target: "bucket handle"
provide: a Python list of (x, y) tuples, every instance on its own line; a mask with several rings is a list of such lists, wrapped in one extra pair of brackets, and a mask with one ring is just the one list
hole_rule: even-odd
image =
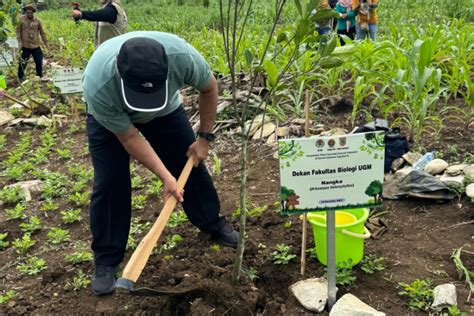
[(356, 238), (365, 239), (367, 239), (371, 237), (371, 234), (369, 230), (364, 226), (364, 232), (363, 234), (355, 233), (354, 232), (343, 229), (342, 228), (342, 233), (349, 236)]

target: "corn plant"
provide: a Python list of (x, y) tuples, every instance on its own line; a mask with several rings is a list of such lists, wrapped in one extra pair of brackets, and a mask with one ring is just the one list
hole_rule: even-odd
[(393, 82), (395, 86), (404, 87), (405, 91), (405, 95), (401, 100), (397, 100), (403, 112), (403, 116), (395, 120), (394, 124), (401, 123), (406, 125), (410, 129), (409, 137), (410, 141), (416, 141), (419, 143), (422, 133), (431, 127), (427, 124), (431, 122), (440, 127), (442, 123), (441, 115), (444, 113), (437, 111), (434, 107), (446, 89), (441, 87), (441, 70), (430, 66), (433, 56), (433, 45), (437, 44), (437, 39), (428, 39), (426, 40), (417, 40), (412, 50), (406, 52), (410, 67), (409, 71), (400, 71), (398, 77)]

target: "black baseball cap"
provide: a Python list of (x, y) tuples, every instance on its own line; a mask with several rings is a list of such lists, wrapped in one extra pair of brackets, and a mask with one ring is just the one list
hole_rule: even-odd
[(136, 37), (128, 40), (123, 43), (117, 57), (117, 66), (122, 95), (125, 103), (132, 110), (143, 112), (155, 112), (164, 109), (167, 104), (168, 98), (168, 59), (163, 45), (157, 41), (146, 37)]

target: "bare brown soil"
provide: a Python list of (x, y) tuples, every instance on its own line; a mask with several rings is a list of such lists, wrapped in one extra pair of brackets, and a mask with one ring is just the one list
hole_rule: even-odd
[[(254, 268), (257, 277), (252, 280), (243, 273), (240, 284), (233, 286), (229, 280), (234, 258), (234, 249), (212, 247), (214, 242), (200, 233), (188, 222), (174, 228), (166, 228), (164, 237), (177, 233), (183, 237), (177, 248), (159, 255), (153, 255), (139, 280), (139, 285), (182, 289), (198, 286), (201, 290), (188, 295), (164, 297), (138, 297), (120, 293), (99, 298), (92, 295), (88, 288), (77, 291), (65, 290), (65, 285), (80, 267), (88, 276), (93, 272), (92, 262), (75, 267), (65, 262), (64, 256), (73, 252), (74, 241), (82, 240), (90, 243), (87, 206), (83, 208), (83, 221), (67, 226), (61, 222), (59, 211), (45, 215), (40, 209), (39, 196), (28, 204), (27, 215), (39, 214), (43, 222), (43, 229), (33, 234), (36, 244), (30, 251), (46, 260), (48, 268), (37, 277), (24, 276), (16, 269), (17, 255), (12, 247), (0, 252), (0, 291), (13, 290), (19, 294), (0, 307), (0, 314), (84, 314), (105, 313), (116, 314), (205, 315), (309, 315), (289, 292), (288, 286), (302, 278), (299, 274), (299, 255), (301, 239), (301, 223), (297, 217), (281, 217), (274, 203), (278, 201), (278, 161), (273, 158), (274, 149), (258, 146), (254, 143), (251, 147), (253, 166), (249, 181), (249, 200), (253, 207), (266, 205), (270, 208), (259, 217), (249, 217), (247, 229), (248, 235), (244, 266)], [(366, 240), (364, 252), (385, 258), (385, 270), (371, 275), (364, 273), (359, 267), (355, 268), (357, 279), (355, 286), (339, 288), (338, 298), (345, 293), (352, 293), (375, 308), (391, 315), (421, 315), (426, 313), (409, 311), (406, 299), (399, 296), (398, 282), (408, 283), (421, 278), (432, 278), (435, 285), (450, 282), (456, 284), (459, 308), (469, 315), (474, 315), (473, 301), (467, 304), (468, 288), (459, 278), (450, 256), (455, 248), (463, 247), (471, 253), (463, 253), (463, 261), (470, 270), (474, 271), (474, 224), (469, 224), (448, 228), (453, 225), (474, 220), (474, 205), (464, 198), (459, 201), (444, 202), (417, 200), (385, 201), (381, 208), (389, 230), (379, 239)], [(222, 173), (214, 178), (221, 199), (222, 213), (237, 228), (237, 220), (231, 217), (237, 206), (239, 187), (239, 165), (237, 137), (221, 135), (214, 149), (222, 161)], [(427, 149), (443, 149), (448, 160), (460, 160), (474, 150), (472, 129), (465, 129), (454, 121), (447, 124), (438, 141), (427, 142)], [(84, 131), (69, 133), (66, 126), (58, 130), (58, 149), (64, 136), (71, 139), (74, 145), (72, 161), (90, 166), (90, 160), (83, 150), (86, 139)], [(345, 109), (335, 111), (323, 103), (317, 112), (315, 124), (321, 122), (330, 127), (350, 127)], [(59, 247), (49, 247), (46, 228), (58, 226), (70, 229), (71, 242)], [(298, 257), (287, 265), (274, 265), (270, 255), (276, 245), (286, 243)], [(144, 210), (133, 213), (143, 221), (155, 221), (161, 206), (159, 197), (150, 197)], [(1, 206), (0, 219), (0, 232), (8, 232), (9, 242), (22, 235), (18, 220), (7, 220)], [(20, 131), (32, 129), (25, 127), (10, 130), (6, 147), (0, 154), (1, 161), (15, 145)], [(55, 171), (66, 172), (65, 162), (52, 153), (49, 163), (39, 167)], [(307, 277), (323, 276), (323, 266), (308, 256)], [(67, 195), (56, 200), (61, 210), (71, 208)], [(448, 153), (448, 145), (457, 145), (456, 157)], [(35, 147), (42, 130), (33, 130)], [(1, 185), (8, 184), (5, 178), (0, 178)], [(310, 232), (309, 245), (314, 246)], [(133, 193), (144, 193), (143, 189)]]

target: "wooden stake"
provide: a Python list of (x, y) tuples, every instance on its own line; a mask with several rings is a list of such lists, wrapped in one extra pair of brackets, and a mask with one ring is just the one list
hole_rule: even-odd
[(18, 99), (14, 98), (16, 97), (11, 96), (4, 91), (6, 90), (0, 89), (1, 91), (1, 95), (10, 100), (30, 110), (32, 109), (22, 101)]
[[(304, 213), (303, 217), (302, 228), (302, 234), (301, 257), (301, 275), (303, 276), (305, 275), (306, 261), (306, 256), (307, 234), (307, 213)], [(305, 109), (304, 107), (305, 113), (305, 137), (310, 137), (310, 129), (309, 131), (310, 121), (309, 117), (310, 111), (310, 104), (309, 95), (308, 91), (306, 91), (305, 96)]]
[(76, 122), (80, 121), (79, 120), (79, 114), (77, 108), (77, 103), (74, 95), (67, 95), (67, 99), (71, 105), (71, 113), (73, 117), (73, 121)]

